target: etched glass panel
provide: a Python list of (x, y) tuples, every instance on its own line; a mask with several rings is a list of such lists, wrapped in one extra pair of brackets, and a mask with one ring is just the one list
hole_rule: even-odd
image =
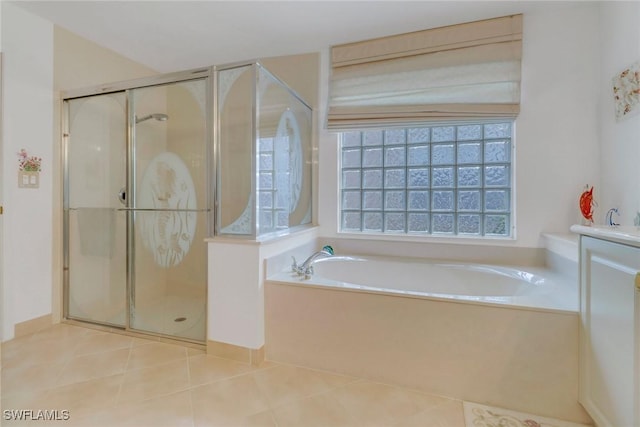
[[(135, 125), (131, 130), (135, 142), (129, 157), (131, 174), (127, 178), (132, 194), (127, 194), (129, 212), (126, 225), (130, 245), (127, 256), (133, 257), (127, 269), (131, 283), (136, 283), (127, 298), (129, 322), (127, 326), (133, 330), (203, 341), (206, 337), (204, 325), (207, 281), (206, 264), (206, 247), (201, 244), (206, 233), (209, 202), (208, 190), (206, 104), (207, 84), (203, 79), (133, 89), (129, 91), (129, 109)], [(272, 190), (263, 193), (251, 191), (250, 186), (239, 185), (234, 192), (221, 192), (221, 201), (227, 201), (225, 194), (234, 197), (236, 212), (241, 214), (250, 193), (257, 205), (273, 206)], [(253, 155), (234, 166), (239, 169), (247, 165), (246, 175), (257, 162), (253, 148), (260, 149), (258, 139), (245, 140), (237, 138), (236, 151)], [(267, 154), (260, 157), (268, 164), (274, 161)], [(257, 182), (259, 170), (253, 169), (251, 177)], [(226, 102), (233, 104), (233, 93), (228, 92)], [(186, 320), (177, 324), (172, 320), (183, 315)], [(218, 170), (220, 178), (229, 177), (224, 170)], [(242, 127), (243, 118), (239, 112), (237, 126)], [(100, 296), (109, 300), (111, 294), (107, 291)]]
[[(259, 163), (258, 172), (273, 172), (273, 187), (275, 191), (272, 208), (273, 226), (271, 230), (262, 226), (257, 230), (259, 234), (309, 223), (311, 219), (311, 149), (311, 111), (284, 86), (270, 74), (258, 66), (256, 75), (257, 102), (251, 105), (251, 115), (246, 130), (250, 136), (253, 125), (258, 137), (258, 149), (261, 154), (272, 155), (272, 167), (267, 170), (268, 162)], [(361, 168), (359, 146), (360, 132), (351, 132), (342, 136), (343, 145), (341, 160), (345, 168)], [(239, 127), (234, 118), (227, 124), (232, 128)], [(235, 117), (233, 108), (230, 104), (228, 113), (230, 117)], [(234, 145), (229, 151), (235, 153), (235, 138), (229, 141)], [(237, 164), (231, 163), (230, 168), (240, 169)], [(263, 190), (258, 179), (257, 191)], [(234, 186), (236, 181), (229, 181)], [(261, 160), (265, 160), (265, 156), (261, 156)], [(250, 92), (253, 85), (249, 85)]]

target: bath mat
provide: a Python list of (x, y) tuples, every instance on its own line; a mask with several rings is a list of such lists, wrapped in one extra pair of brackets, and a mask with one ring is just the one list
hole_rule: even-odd
[(523, 413), (478, 404), (469, 402), (463, 402), (465, 421), (466, 427), (592, 427), (588, 425), (559, 420)]

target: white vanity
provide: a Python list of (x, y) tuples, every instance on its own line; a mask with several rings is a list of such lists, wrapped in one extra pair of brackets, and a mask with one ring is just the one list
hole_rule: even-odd
[(574, 225), (570, 230), (580, 235), (580, 259), (581, 319), (580, 354), (581, 358), (580, 375), (580, 402), (590, 414), (598, 427), (640, 427), (640, 230), (636, 227), (603, 227)]

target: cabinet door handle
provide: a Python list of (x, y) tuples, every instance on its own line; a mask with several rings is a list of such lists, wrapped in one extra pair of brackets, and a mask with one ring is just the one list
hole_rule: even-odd
[(635, 278), (635, 284), (636, 290), (640, 291), (640, 272), (637, 272)]

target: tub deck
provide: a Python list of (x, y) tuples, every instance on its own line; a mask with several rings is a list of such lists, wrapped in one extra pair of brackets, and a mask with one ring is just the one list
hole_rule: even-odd
[(578, 281), (541, 267), (499, 266), (482, 264), (456, 263), (444, 261), (391, 260), (379, 257), (341, 257), (337, 259), (327, 259), (315, 264), (316, 273), (307, 279), (290, 271), (284, 271), (268, 277), (268, 281), (297, 286), (324, 287), (353, 292), (378, 293), (384, 295), (454, 301), (464, 303), (495, 305), (517, 308), (574, 313), (579, 311)]

